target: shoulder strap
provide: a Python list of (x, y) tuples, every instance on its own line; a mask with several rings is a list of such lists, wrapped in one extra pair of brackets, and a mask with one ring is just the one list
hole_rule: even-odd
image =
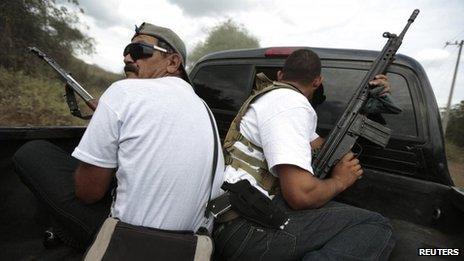
[[(298, 89), (291, 85), (284, 83), (275, 81), (272, 83), (273, 84), (266, 87), (252, 95), (245, 101), (236, 117), (237, 123), (240, 123), (243, 117), (247, 111), (251, 103), (252, 103), (256, 100), (261, 97), (265, 94), (273, 90), (278, 89), (286, 88), (287, 89), (291, 89), (295, 91), (300, 92)], [(239, 128), (239, 124), (235, 127)]]
[[(241, 138), (240, 129), (240, 124), (243, 117), (248, 110), (251, 103), (252, 103), (263, 95), (273, 90), (278, 89), (285, 88), (293, 90), (301, 93), (301, 91), (291, 85), (282, 82), (274, 81), (272, 84), (258, 91), (253, 94), (244, 102), (236, 116), (232, 122), (228, 132), (224, 141), (224, 147), (226, 148), (231, 147), (236, 140)], [(255, 148), (258, 146), (253, 144)]]
[[(205, 102), (203, 101), (204, 104), (208, 113), (210, 121), (212, 127), (214, 143), (214, 148), (213, 157), (212, 170), (211, 177), (212, 175), (211, 182), (211, 186), (210, 191), (209, 198), (207, 202), (211, 201), (213, 188), (215, 176), (216, 168), (217, 170), (218, 154), (218, 134), (215, 122), (214, 121), (214, 117), (211, 111)], [(207, 218), (209, 217), (209, 213), (206, 209), (205, 212), (205, 217)]]

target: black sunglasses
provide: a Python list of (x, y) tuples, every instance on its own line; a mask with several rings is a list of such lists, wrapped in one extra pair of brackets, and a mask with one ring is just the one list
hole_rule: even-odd
[(129, 43), (125, 48), (123, 52), (123, 56), (127, 56), (127, 54), (130, 54), (131, 58), (135, 61), (139, 59), (147, 58), (152, 56), (155, 50), (166, 53), (169, 53), (166, 49), (159, 47), (155, 45), (151, 45), (143, 43)]

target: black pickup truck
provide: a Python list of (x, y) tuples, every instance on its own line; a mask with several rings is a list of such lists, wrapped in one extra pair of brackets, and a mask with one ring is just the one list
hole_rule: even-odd
[[(423, 259), (418, 249), (454, 249), (444, 253), (459, 253), (461, 260), (464, 256), (464, 190), (453, 186), (448, 170), (439, 113), (433, 92), (425, 72), (420, 64), (412, 58), (398, 54), (395, 62), (389, 67), (387, 75), (392, 83), (392, 97), (404, 111), (398, 115), (384, 115), (385, 122), (392, 130), (392, 136), (388, 146), (384, 149), (366, 140), (359, 140), (363, 148), (360, 159), (366, 173), (355, 185), (337, 197), (337, 201), (379, 212), (392, 220), (397, 241), (390, 260), (410, 260)], [(43, 249), (41, 236), (46, 227), (47, 219), (31, 194), (19, 181), (14, 172), (11, 156), (23, 143), (35, 139), (47, 139), (71, 152), (84, 132), (85, 127), (50, 127), (46, 128), (0, 128), (0, 213), (0, 259), (14, 260), (21, 259), (33, 259), (39, 256), (46, 259), (77, 259), (80, 254), (68, 249), (59, 248), (47, 251)], [(209, 105), (215, 114), (222, 139), (242, 103), (251, 92), (255, 82), (255, 74), (262, 72), (275, 79), (277, 70), (281, 68), (285, 59), (296, 47), (277, 47), (270, 48), (219, 52), (205, 56), (195, 65), (190, 74), (195, 90)], [(374, 51), (310, 48), (320, 55), (327, 101), (316, 108), (319, 120), (317, 133), (324, 137), (331, 129), (342, 112), (348, 100), (378, 54)], [(440, 260), (446, 256), (428, 256), (428, 260)]]

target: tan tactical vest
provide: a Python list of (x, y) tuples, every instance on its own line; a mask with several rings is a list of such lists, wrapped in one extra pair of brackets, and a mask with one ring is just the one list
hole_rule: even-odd
[(246, 146), (250, 152), (257, 150), (263, 154), (262, 148), (254, 144), (244, 137), (240, 132), (240, 124), (243, 117), (248, 110), (249, 106), (261, 96), (270, 91), (277, 89), (285, 88), (300, 92), (298, 89), (288, 84), (275, 81), (273, 82), (262, 73), (256, 75), (256, 87), (252, 94), (244, 103), (236, 116), (232, 122), (224, 141), (224, 155), (226, 165), (229, 165), (236, 169), (240, 168), (255, 178), (259, 186), (266, 190), (271, 195), (275, 194), (278, 189), (279, 184), (277, 178), (272, 175), (269, 171), (267, 162), (258, 158), (246, 154), (233, 146), (236, 142), (240, 142)]

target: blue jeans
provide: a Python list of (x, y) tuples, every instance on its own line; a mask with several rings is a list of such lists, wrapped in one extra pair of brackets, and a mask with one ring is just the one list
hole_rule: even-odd
[(102, 200), (94, 204), (87, 205), (80, 201), (75, 196), (74, 181), (74, 172), (78, 164), (78, 160), (72, 157), (66, 152), (57, 146), (47, 141), (39, 140), (26, 143), (17, 151), (13, 157), (16, 171), (22, 181), (47, 208), (55, 223), (54, 227), (58, 236), (66, 243), (72, 246), (80, 248), (86, 248), (91, 242), (95, 234), (109, 213), (112, 200), (109, 192)]
[(213, 234), (216, 246), (216, 254), (220, 259), (231, 260), (387, 260), (394, 246), (394, 241), (392, 235), (392, 228), (388, 220), (377, 213), (333, 201), (318, 209), (296, 211), (289, 208), (282, 197), (279, 195), (274, 198), (273, 202), (281, 207), (288, 213), (290, 220), (289, 224), (282, 230), (264, 228), (257, 224), (248, 221), (240, 217), (226, 223), (217, 225)]

